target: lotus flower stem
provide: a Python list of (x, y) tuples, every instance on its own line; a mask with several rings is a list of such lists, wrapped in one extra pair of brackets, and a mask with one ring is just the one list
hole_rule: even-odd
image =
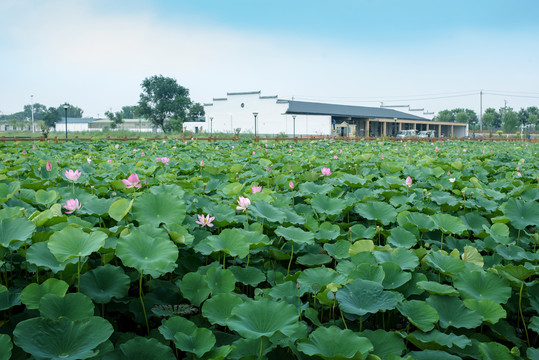
[(263, 337), (261, 337), (261, 341), (260, 350), (259, 358), (262, 359), (263, 347)]
[(290, 270), (291, 264), (293, 257), (294, 248), (293, 247), (293, 243), (292, 246), (290, 258), (287, 271), (287, 276), (289, 276), (289, 272)]
[(521, 301), (522, 303), (522, 295), (524, 283), (523, 281), (521, 284), (519, 295), (519, 310), (522, 322), (526, 336), (528, 347), (531, 347), (529, 337), (525, 320), (523, 315)]
[(78, 259), (77, 273), (78, 283), (78, 291), (80, 294), (80, 287), (81, 289), (80, 281), (80, 277), (81, 261), (81, 256), (79, 256)]
[(345, 329), (348, 329), (345, 319), (343, 315), (342, 309), (339, 307), (340, 314), (343, 321), (343, 323), (345, 327)]
[(146, 326), (148, 335), (150, 334), (149, 326), (147, 316), (143, 299), (142, 283), (143, 275), (143, 271), (141, 271), (139, 279), (139, 297), (141, 302), (143, 314), (145, 319)]
[(73, 194), (75, 197), (75, 191), (74, 182), (72, 182), (73, 190)]

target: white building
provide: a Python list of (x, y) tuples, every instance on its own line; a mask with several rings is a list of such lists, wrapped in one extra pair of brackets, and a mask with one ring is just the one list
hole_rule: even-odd
[(285, 134), (289, 136), (314, 135), (359, 136), (394, 136), (400, 130), (414, 129), (418, 131), (425, 130), (434, 130), (436, 135), (462, 137), (467, 135), (467, 124), (439, 122), (434, 122), (427, 118), (383, 107), (370, 107), (308, 102), (280, 99), (276, 96), (262, 96), (260, 91), (227, 93), (227, 98), (214, 98), (212, 103), (204, 104), (205, 116), (205, 123), (198, 123), (199, 129), (209, 133), (249, 133), (259, 135), (272, 135)]
[[(93, 118), (75, 118), (67, 117), (67, 128), (68, 132), (89, 131), (89, 123), (98, 120)], [(66, 128), (66, 118), (62, 117), (60, 121), (55, 124), (55, 132), (65, 132)]]

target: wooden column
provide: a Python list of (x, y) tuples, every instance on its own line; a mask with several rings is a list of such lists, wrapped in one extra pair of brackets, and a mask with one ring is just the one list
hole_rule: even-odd
[(438, 124), (437, 135), (436, 137), (441, 137), (441, 124)]
[(365, 137), (369, 137), (369, 122), (370, 122), (367, 118), (365, 126)]
[(382, 134), (385, 138), (387, 132), (386, 129), (387, 131), (386, 126), (387, 128), (387, 123), (383, 121), (381, 121), (382, 127)]
[(454, 135), (454, 125), (451, 125), (451, 137), (455, 136)]

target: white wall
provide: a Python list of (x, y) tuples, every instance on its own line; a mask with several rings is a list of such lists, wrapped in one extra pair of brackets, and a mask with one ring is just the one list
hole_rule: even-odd
[[(89, 123), (69, 123), (68, 121), (67, 128), (68, 132), (75, 131), (89, 131), (88, 124)], [(60, 132), (65, 132), (65, 122), (63, 123), (59, 122), (55, 124), (55, 131)]]
[[(293, 119), (291, 115), (284, 115), (288, 108), (288, 102), (279, 100), (275, 97), (262, 97), (259, 91), (254, 93), (228, 93), (226, 98), (214, 98), (213, 103), (204, 105), (206, 124), (205, 128), (208, 132), (210, 128), (210, 118), (213, 118), (213, 132), (235, 133), (235, 129), (240, 128), (242, 133), (254, 133), (255, 122), (253, 112), (257, 112), (257, 135), (272, 135), (282, 133), (293, 135)], [(331, 135), (331, 116), (305, 115), (296, 115), (296, 135)]]

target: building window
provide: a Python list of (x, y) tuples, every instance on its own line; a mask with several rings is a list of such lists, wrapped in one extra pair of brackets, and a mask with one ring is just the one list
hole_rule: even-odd
[(241, 108), (244, 108), (245, 104), (244, 106), (244, 103), (241, 103), (240, 107), (241, 105)]

